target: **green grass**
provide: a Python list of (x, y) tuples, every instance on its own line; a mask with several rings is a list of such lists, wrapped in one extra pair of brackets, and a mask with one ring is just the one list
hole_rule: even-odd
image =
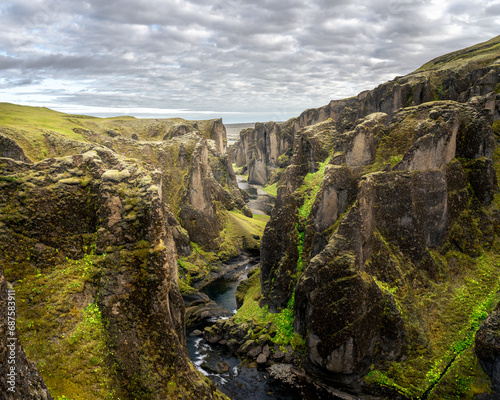
[(265, 226), (269, 220), (269, 216), (263, 215), (254, 215), (252, 218), (245, 216), (240, 210), (226, 211), (219, 211), (226, 216), (226, 225), (219, 237), (221, 243), (218, 255), (219, 259), (226, 260), (232, 257), (239, 255), (242, 249), (252, 249), (257, 250), (260, 245), (260, 239), (263, 234)]
[(459, 69), (468, 65), (488, 65), (492, 63), (500, 57), (500, 35), (485, 42), (441, 56), (430, 61), (419, 68), (416, 72), (422, 72), (443, 69)]
[[(236, 175), (243, 176), (243, 171), (244, 171), (246, 167), (245, 166), (238, 168), (235, 163), (232, 164), (233, 171), (234, 171)], [(248, 178), (248, 173), (246, 175)]]
[(269, 216), (265, 215), (255, 215), (251, 218), (246, 216), (238, 210), (229, 211), (219, 210), (220, 215), (224, 216), (226, 220), (225, 227), (219, 237), (220, 244), (218, 252), (210, 251), (206, 251), (195, 243), (191, 242), (193, 250), (188, 257), (183, 257), (178, 260), (179, 270), (179, 283), (181, 291), (186, 292), (193, 291), (192, 285), (194, 280), (202, 280), (208, 278), (211, 272), (216, 271), (220, 263), (226, 261), (231, 258), (240, 255), (242, 250), (249, 249), (257, 250), (266, 225), (269, 220)]
[(321, 162), (318, 170), (314, 173), (309, 173), (305, 176), (303, 185), (297, 190), (304, 198), (304, 203), (299, 209), (299, 215), (303, 220), (307, 219), (311, 211), (312, 206), (316, 198), (316, 196), (319, 191), (321, 183), (323, 180), (327, 163), (328, 162)]
[(275, 197), (277, 196), (277, 190), (278, 182), (275, 182), (275, 183), (271, 185), (267, 185), (262, 188), (266, 193)]
[[(483, 254), (479, 259), (474, 259), (457, 252), (450, 252), (444, 256), (439, 256), (443, 261), (457, 259), (460, 265), (460, 270), (456, 276), (447, 276), (436, 282), (429, 280), (428, 287), (419, 289), (403, 288), (391, 291), (397, 302), (409, 331), (410, 348), (407, 360), (393, 363), (386, 369), (373, 371), (364, 379), (368, 382), (375, 382), (383, 386), (389, 386), (403, 394), (412, 398), (420, 398), (426, 390), (436, 384), (435, 392), (457, 390), (440, 387), (446, 383), (450, 387), (450, 381), (442, 381), (441, 376), (450, 363), (456, 369), (468, 354), (468, 350), (473, 346), (475, 334), (480, 324), (499, 301), (497, 293), (500, 288), (500, 262), (496, 254)], [(428, 328), (428, 347), (423, 346), (421, 340), (417, 340), (418, 326)], [(473, 393), (474, 380), (467, 381), (465, 376), (461, 376), (463, 387), (464, 392)], [(483, 376), (476, 361), (468, 360), (467, 364), (474, 363), (474, 376)]]
[(238, 310), (233, 319), (237, 323), (241, 323), (251, 321), (258, 325), (264, 326), (271, 322), (276, 328), (276, 336), (273, 338), (273, 342), (281, 346), (292, 345), (293, 348), (299, 351), (303, 351), (305, 344), (305, 340), (293, 331), (294, 311), (293, 313), (294, 301), (294, 293), (289, 301), (286, 308), (279, 313), (270, 313), (267, 305), (263, 307), (259, 307), (259, 301), (261, 297), (261, 291), (259, 271), (251, 277), (251, 285), (246, 293), (242, 306)]
[[(188, 121), (180, 118), (162, 119), (139, 119), (129, 116), (121, 116), (109, 118), (103, 118), (81, 115), (72, 115), (59, 112), (43, 107), (36, 107), (24, 106), (7, 103), (0, 103), (0, 132), (15, 140), (23, 149), (26, 155), (33, 161), (38, 161), (48, 157), (61, 156), (78, 153), (68, 141), (80, 142), (79, 147), (83, 143), (103, 143), (111, 137), (107, 132), (114, 131), (125, 137), (129, 138), (135, 133), (140, 139), (152, 141), (161, 141), (166, 133), (172, 131), (179, 125), (185, 125), (194, 130), (195, 122), (200, 132), (209, 139), (214, 120), (194, 121)], [(55, 153), (44, 135), (49, 133), (60, 143)]]
[(113, 385), (114, 374), (108, 363), (108, 349), (106, 343), (106, 334), (100, 311), (89, 291), (95, 276), (99, 273), (99, 262), (104, 256), (97, 256), (91, 251), (81, 259), (74, 260), (66, 258), (47, 269), (39, 270), (30, 263), (30, 256), (26, 261), (5, 269), (6, 278), (10, 279), (22, 273), (23, 278), (16, 281), (15, 287), (18, 304), (18, 318), (17, 325), (27, 356), (34, 362), (53, 396), (62, 399), (67, 398), (75, 400), (114, 399)]

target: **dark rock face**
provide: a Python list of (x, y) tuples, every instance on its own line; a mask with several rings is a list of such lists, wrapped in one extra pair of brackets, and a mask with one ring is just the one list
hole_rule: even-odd
[(283, 154), (292, 147), (294, 132), (300, 128), (296, 122), (292, 120), (283, 125), (273, 122), (269, 122), (265, 124), (257, 123), (254, 128), (249, 128), (242, 131), (240, 141), (235, 147), (233, 156), (237, 166), (247, 165), (249, 173), (249, 183), (262, 185), (266, 184), (269, 176), (269, 170), (277, 167), (279, 162), (278, 157)]
[[(329, 382), (346, 387), (353, 391), (361, 390), (359, 382), (372, 366), (400, 359), (408, 347), (407, 328), (393, 297), (380, 283), (405, 285), (409, 275), (423, 271), (430, 277), (439, 276), (439, 268), (430, 252), (448, 240), (452, 227), (469, 203), (472, 188), (474, 196), (484, 204), (490, 204), (497, 186), (490, 159), (495, 145), (489, 116), (479, 111), (475, 107), (454, 102), (434, 102), (398, 111), (390, 116), (380, 113), (365, 118), (349, 131), (342, 133), (332, 129), (332, 154), (306, 222), (302, 253), (303, 273), (297, 270), (298, 253), (294, 251), (299, 244), (294, 233), (300, 231), (302, 222), (297, 219), (297, 208), (301, 203), (301, 195), (297, 190), (302, 184), (304, 175), (311, 170), (305, 136), (298, 132), (296, 136), (292, 161), (279, 182), (277, 202), (270, 221), (262, 239), (261, 268), (262, 292), (271, 311), (284, 307), (295, 287), (295, 330), (307, 340), (306, 372)], [(382, 165), (397, 153), (400, 161), (393, 165), (387, 164), (383, 171), (363, 175), (363, 168), (376, 162)], [(399, 260), (404, 257), (409, 266), (407, 271)]]
[[(92, 293), (87, 302), (95, 302), (102, 316), (107, 337), (108, 365), (114, 365), (118, 390), (121, 398), (168, 398), (173, 397), (198, 398), (218, 398), (215, 387), (204, 382), (190, 364), (185, 349), (184, 304), (177, 284), (177, 254), (172, 231), (167, 222), (168, 207), (161, 199), (161, 179), (154, 181), (148, 173), (135, 165), (126, 163), (112, 152), (102, 147), (86, 153), (59, 159), (51, 159), (32, 165), (2, 159), (2, 174), (16, 178), (1, 181), (0, 201), (2, 214), (0, 258), (2, 265), (8, 267), (11, 274), (21, 273), (14, 268), (20, 257), (39, 263), (44, 261), (24, 255), (44, 249), (57, 249), (58, 257), (76, 259), (84, 257), (84, 246), (93, 240), (97, 255), (102, 255), (99, 274), (94, 276)], [(176, 381), (175, 388), (168, 384)], [(192, 381), (200, 382), (194, 387)]]
[(328, 230), (337, 220), (341, 214), (345, 213), (354, 200), (357, 190), (358, 181), (353, 175), (350, 168), (343, 166), (327, 166), (324, 177), (307, 221), (304, 242), (304, 253), (308, 255), (309, 259), (318, 254), (327, 244), (330, 233)]
[(494, 311), (490, 314), (486, 320), (476, 333), (475, 342), (475, 352), (484, 370), (492, 379), (492, 388), (499, 397), (500, 395), (500, 307), (498, 304)]
[[(0, 373), (3, 377), (0, 381), (0, 391), (2, 394), (2, 399), (9, 400), (21, 399), (32, 400), (52, 400), (53, 398), (47, 388), (34, 363), (28, 359), (20, 342), (20, 336), (17, 329), (11, 330), (9, 325), (7, 316), (9, 311), (15, 305), (9, 305), (8, 287), (2, 269), (0, 269), (0, 311), (4, 317), (0, 319), (0, 340), (2, 340), (2, 345), (0, 348)], [(14, 384), (10, 385), (9, 374), (13, 377)], [(21, 299), (16, 299), (14, 293), (14, 304)], [(14, 370), (10, 369), (14, 366)], [(16, 375), (12, 375), (13, 371)]]
[(286, 186), (279, 188), (278, 195), (271, 219), (266, 226), (261, 242), (261, 282), (262, 292), (266, 298), (266, 302), (273, 313), (285, 307), (292, 294), (295, 281), (294, 275), (299, 255), (297, 247), (298, 245), (298, 238), (296, 227), (298, 222), (297, 207), (295, 200)]
[(372, 251), (367, 245), (370, 241), (374, 224), (373, 207), (373, 192), (371, 199), (364, 195), (366, 201), (351, 210), (340, 225), (339, 229), (322, 252), (313, 258), (297, 284), (295, 298), (295, 327), (300, 334), (307, 337), (309, 371), (325, 379), (348, 386), (353, 385), (360, 377), (367, 373), (369, 368), (376, 359), (393, 360), (401, 356), (406, 345), (406, 332), (401, 316), (390, 294), (380, 289), (371, 277), (363, 273), (363, 260)]
[(31, 162), (24, 152), (22, 148), (13, 140), (1, 134), (0, 135), (0, 157), (10, 158), (19, 161), (27, 162)]

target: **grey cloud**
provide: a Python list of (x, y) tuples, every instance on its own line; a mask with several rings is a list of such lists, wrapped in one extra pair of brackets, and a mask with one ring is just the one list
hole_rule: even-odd
[[(272, 0), (216, 0), (209, 3), (201, 0), (142, 0), (67, 2), (60, 0), (14, 0), (0, 6), (0, 22), (4, 28), (0, 35), (0, 68), (5, 76), (3, 92), (14, 85), (32, 85), (35, 94), (41, 79), (65, 80), (68, 88), (65, 93), (50, 93), (55, 103), (95, 106), (172, 108), (199, 111), (240, 112), (244, 115), (267, 115), (274, 108), (280, 116), (325, 104), (331, 99), (355, 95), (362, 90), (372, 88), (392, 77), (410, 72), (435, 56), (488, 39), (496, 34), (499, 9), (492, 3), (478, 0), (448, 1), (439, 20), (433, 19), (433, 3), (429, 0), (377, 0), (341, 1), (317, 0), (280, 2)], [(79, 91), (77, 83), (84, 80), (89, 88), (86, 92)], [(19, 80), (24, 76), (34, 77), (26, 83)]]
[(13, 57), (2, 55), (0, 55), (0, 70), (8, 69), (12, 69), (21, 65), (22, 61)]

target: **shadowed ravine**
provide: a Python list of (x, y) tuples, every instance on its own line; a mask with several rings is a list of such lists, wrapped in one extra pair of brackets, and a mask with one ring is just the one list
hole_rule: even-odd
[[(219, 345), (210, 345), (200, 337), (190, 335), (194, 329), (190, 329), (187, 333), (187, 344), (190, 358), (199, 370), (213, 381), (218, 388), (233, 400), (259, 400), (263, 399), (290, 400), (300, 400), (300, 396), (296, 395), (277, 381), (271, 378), (266, 369), (261, 369), (245, 363)], [(256, 258), (251, 260), (246, 264), (218, 278), (206, 286), (202, 291), (218, 304), (230, 311), (231, 315), (235, 314), (237, 307), (235, 295), (239, 282), (247, 277), (247, 273), (254, 269), (259, 260)], [(261, 187), (256, 185), (249, 185), (243, 177), (238, 176), (238, 186), (249, 194), (248, 206), (254, 214), (270, 214), (273, 204), (274, 198), (263, 191)], [(203, 325), (195, 327), (203, 330)]]

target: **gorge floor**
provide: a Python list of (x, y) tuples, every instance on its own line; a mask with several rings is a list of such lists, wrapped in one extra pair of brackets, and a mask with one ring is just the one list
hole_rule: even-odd
[[(191, 335), (194, 330), (204, 327), (199, 326), (188, 330), (187, 335), (187, 343), (190, 359), (200, 371), (214, 382), (217, 388), (233, 400), (300, 400), (300, 396), (282, 383), (272, 378), (266, 368), (257, 368), (255, 365), (243, 362), (233, 354), (229, 353), (222, 345), (211, 345), (199, 337)], [(254, 268), (256, 259), (216, 279), (201, 290), (214, 301), (234, 315), (237, 308), (235, 295), (238, 284)], [(238, 186), (247, 192), (249, 196), (247, 203), (254, 214), (270, 214), (273, 204), (274, 198), (263, 191), (260, 186), (249, 184), (243, 176), (238, 176)], [(211, 320), (208, 324), (215, 322)]]

